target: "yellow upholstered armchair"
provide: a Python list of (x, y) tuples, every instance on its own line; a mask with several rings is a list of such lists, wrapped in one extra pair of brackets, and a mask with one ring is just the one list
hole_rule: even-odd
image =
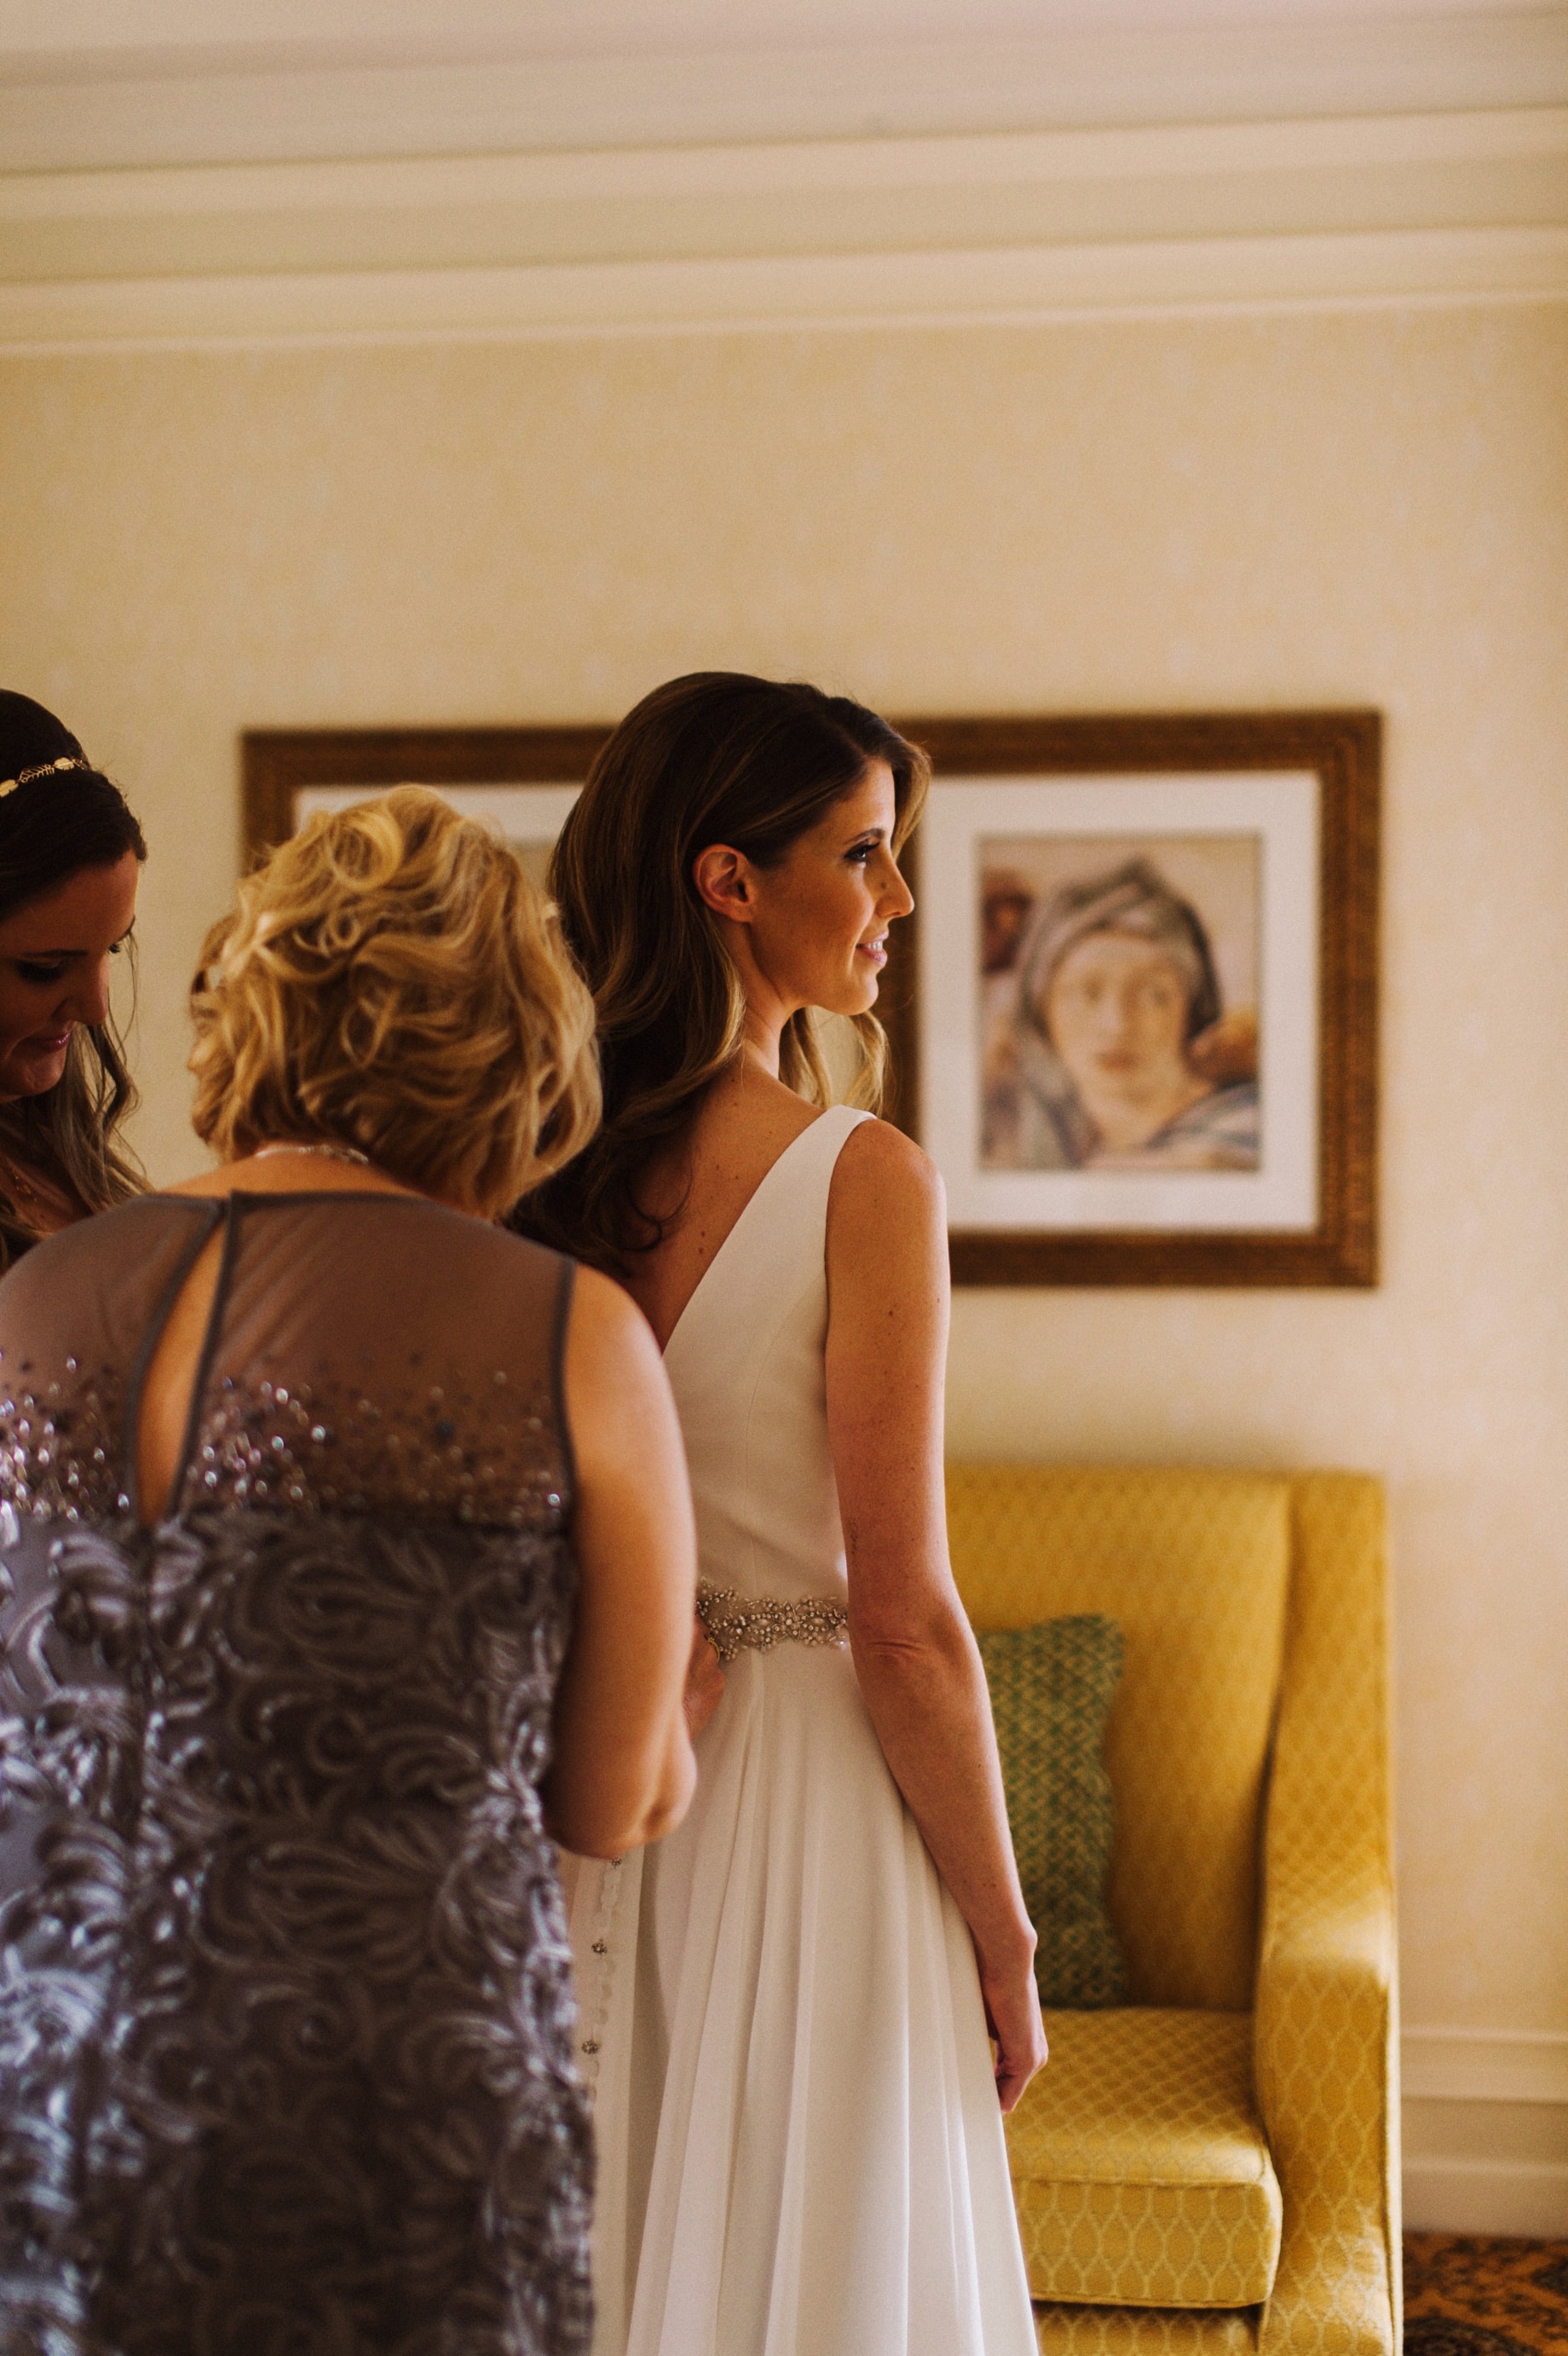
[(1008, 2125), (1012, 2170), (1041, 2350), (1106, 2356), (1179, 2350), (1199, 2356), (1395, 2356), (1399, 2342), (1398, 2131), (1381, 1492), (1365, 1476), (965, 1464), (948, 1467), (949, 1526), (957, 1582), (977, 1628), (1017, 1627), (1070, 1613), (1103, 1612), (1123, 1627), (1125, 1663), (1106, 1739), (1115, 1814), (1109, 1911), (1129, 1963), (1131, 2003), (1106, 2012), (1048, 2012), (1052, 2057)]

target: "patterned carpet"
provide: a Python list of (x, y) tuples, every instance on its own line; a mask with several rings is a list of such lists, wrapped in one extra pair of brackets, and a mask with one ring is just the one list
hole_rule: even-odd
[(1404, 2239), (1405, 2356), (1568, 2356), (1568, 2242), (1523, 2241), (1413, 2233)]

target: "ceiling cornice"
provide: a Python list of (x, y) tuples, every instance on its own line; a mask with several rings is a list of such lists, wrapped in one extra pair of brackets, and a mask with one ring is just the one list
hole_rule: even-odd
[(1488, 113), (867, 142), (780, 143), (714, 148), (16, 177), (1, 182), (0, 348), (492, 335), (1035, 316), (1276, 304), (1568, 296), (1568, 107)]
[(1522, 229), (1122, 244), (868, 257), (851, 255), (379, 273), (323, 273), (0, 287), (0, 356), (507, 341), (601, 336), (1026, 325), (1184, 316), (1568, 301), (1568, 230)]
[[(632, 128), (688, 119), (645, 84), (635, 112), (597, 88), (597, 141), (515, 137), (480, 154), (431, 133), (423, 153), (374, 153), (397, 123), (365, 83), (335, 156), (151, 161), (174, 134), (154, 123), (141, 163), (0, 174), (0, 350), (40, 350), (1055, 317), (1309, 304), (1568, 297), (1568, 11), (1530, 24), (1559, 27), (1563, 49), (1493, 43), (1489, 96), (1418, 107), (1412, 93), (1441, 85), (1460, 54), (1425, 27), (1381, 62), (1401, 102), (1370, 107), (1371, 49), (1341, 47), (1335, 105), (1296, 105), (1258, 120), (1240, 106), (1261, 87), (1243, 56), (1184, 45), (1188, 96), (1203, 81), (1209, 114), (1109, 120), (1103, 82), (1055, 85), (1051, 103), (1085, 120), (1020, 126), (995, 102), (982, 128), (825, 132), (833, 109), (816, 104), (814, 134), (630, 138)], [(714, 119), (732, 120), (745, 91), (761, 105), (754, 58), (731, 88), (707, 93)], [(225, 137), (261, 147), (272, 83), (249, 84), (260, 112), (245, 134), (229, 119)], [(1494, 17), (1437, 27), (1453, 39), (1525, 22)], [(292, 112), (272, 123), (272, 145), (304, 134)], [(894, 116), (913, 82), (878, 92)], [(135, 84), (101, 84), (118, 101)]]
[(1568, 7), (1513, 14), (1068, 30), (1033, 37), (927, 37), (482, 58), (445, 52), (350, 60), (334, 51), (287, 68), (255, 59), (242, 70), (192, 52), (173, 70), (104, 72), (101, 58), (68, 75), (57, 60), (13, 60), (0, 70), (0, 170), (35, 171), (839, 138), (862, 138), (1497, 109), (1568, 103)]

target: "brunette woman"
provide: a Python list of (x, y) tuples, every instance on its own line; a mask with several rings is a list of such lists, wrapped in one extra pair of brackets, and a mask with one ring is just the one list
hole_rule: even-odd
[[(1032, 2356), (1034, 2340), (1000, 2121), (1045, 2056), (1029, 1925), (1011, 1854), (984, 1676), (946, 1559), (941, 1408), (948, 1308), (943, 1191), (929, 1161), (900, 1132), (872, 1118), (884, 1046), (873, 1012), (891, 926), (912, 905), (896, 861), (926, 786), (924, 758), (870, 711), (805, 686), (701, 673), (656, 691), (614, 731), (565, 828), (552, 870), (566, 933), (595, 991), (607, 1100), (601, 1135), (527, 1207), (539, 1230), (621, 1279), (665, 1349), (698, 1505), (700, 1615), (728, 1682), (700, 1743), (699, 1794), (683, 1827), (638, 1859), (580, 1869), (572, 1904), (583, 2063), (596, 2081), (598, 2356)], [(814, 1011), (849, 1018), (860, 1050), (859, 1109), (831, 1105)]]
[(16, 692), (0, 691), (0, 1272), (43, 1236), (128, 1197), (140, 1181), (116, 1141), (134, 1098), (109, 1001), (113, 962), (129, 945), (144, 843), (139, 825), (115, 786), (88, 760), (78, 739), (42, 706)]

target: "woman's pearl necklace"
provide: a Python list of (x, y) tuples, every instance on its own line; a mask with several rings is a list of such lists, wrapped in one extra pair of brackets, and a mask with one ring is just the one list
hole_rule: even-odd
[(272, 1143), (256, 1150), (250, 1158), (259, 1160), (288, 1154), (313, 1154), (343, 1161), (368, 1168), (373, 1166), (368, 1156), (357, 1149), (324, 1142)]

